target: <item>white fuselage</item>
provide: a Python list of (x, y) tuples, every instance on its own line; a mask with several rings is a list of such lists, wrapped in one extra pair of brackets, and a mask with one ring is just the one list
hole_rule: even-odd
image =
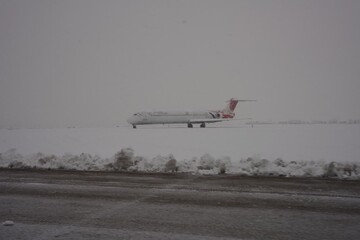
[(157, 124), (171, 124), (186, 123), (190, 123), (194, 119), (209, 119), (220, 118), (220, 115), (217, 113), (208, 111), (190, 112), (168, 112), (162, 111), (160, 112), (145, 112), (137, 113), (133, 115), (129, 118), (127, 122), (133, 125)]

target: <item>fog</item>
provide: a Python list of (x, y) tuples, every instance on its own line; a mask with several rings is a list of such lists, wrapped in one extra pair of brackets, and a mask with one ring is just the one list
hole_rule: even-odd
[(126, 124), (126, 118), (134, 112), (149, 110), (179, 110), (222, 109), (229, 98), (258, 99), (256, 103), (240, 103), (236, 111), (238, 117), (251, 117), (256, 120), (282, 120), (299, 119), (303, 120), (360, 119), (360, 27), (360, 1), (337, 1), (327, 0), (305, 1), (221, 1), (199, 0), (178, 1), (156, 0), (145, 1), (37, 0), (0, 1), (0, 128), (49, 128), (74, 126), (79, 127), (105, 127)]

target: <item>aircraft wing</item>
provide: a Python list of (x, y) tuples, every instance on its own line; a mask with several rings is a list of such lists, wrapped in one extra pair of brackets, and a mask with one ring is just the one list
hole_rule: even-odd
[(195, 123), (193, 124), (200, 123), (212, 123), (224, 121), (228, 121), (230, 119), (215, 118), (217, 119), (192, 119), (188, 122), (191, 123)]
[(213, 119), (193, 119), (188, 122), (191, 123), (195, 124), (206, 123), (212, 123), (226, 121), (245, 120), (251, 120), (251, 118), (239, 118), (235, 119), (231, 118), (217, 118)]

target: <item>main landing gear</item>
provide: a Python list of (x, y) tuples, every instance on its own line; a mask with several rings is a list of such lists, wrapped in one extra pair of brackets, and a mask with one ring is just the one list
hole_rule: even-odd
[[(201, 123), (200, 126), (200, 128), (205, 128), (206, 127), (205, 123)], [(193, 128), (193, 125), (190, 123), (187, 124), (188, 128)]]
[(136, 129), (136, 125), (132, 125), (134, 129)]

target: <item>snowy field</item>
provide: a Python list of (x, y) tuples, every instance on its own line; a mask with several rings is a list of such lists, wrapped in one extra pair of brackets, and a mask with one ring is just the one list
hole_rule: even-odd
[(204, 129), (198, 128), (189, 129), (184, 126), (141, 126), (137, 129), (133, 129), (129, 126), (115, 128), (93, 129), (79, 128), (57, 129), (18, 129), (12, 130), (0, 129), (0, 167), (32, 167), (62, 169), (93, 170), (117, 170), (121, 169), (158, 172), (175, 170), (185, 172), (216, 174), (222, 169), (228, 173), (235, 173), (247, 175), (321, 176), (331, 176), (345, 178), (360, 178), (360, 125), (256, 125), (252, 128), (248, 125), (219, 123), (208, 126)]

